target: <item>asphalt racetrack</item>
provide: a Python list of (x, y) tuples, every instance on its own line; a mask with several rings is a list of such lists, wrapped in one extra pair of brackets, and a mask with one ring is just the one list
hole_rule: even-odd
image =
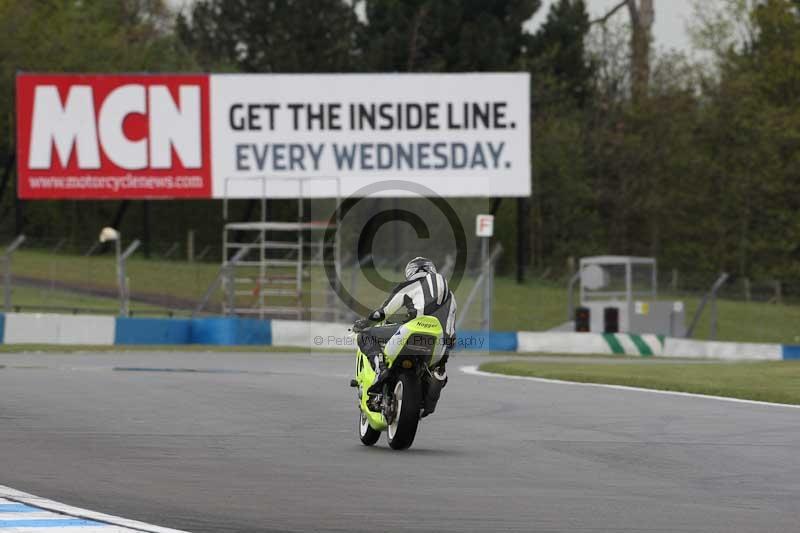
[(478, 363), (480, 358), (460, 356), (454, 359), (438, 413), (423, 421), (413, 448), (405, 452), (389, 451), (384, 438), (371, 450), (357, 440), (355, 394), (348, 386), (353, 358), (348, 355), (213, 353), (130, 353), (0, 354), (0, 448), (0, 484), (80, 507), (192, 532), (347, 531), (419, 531), (738, 532), (799, 531), (800, 527), (800, 412), (794, 409), (465, 375), (457, 367)]

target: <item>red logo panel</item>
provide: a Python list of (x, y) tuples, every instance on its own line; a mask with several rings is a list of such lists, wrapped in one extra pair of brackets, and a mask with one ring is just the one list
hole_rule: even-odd
[(45, 75), (23, 74), (17, 77), (17, 126), (18, 194), (22, 199), (209, 198), (211, 194), (209, 84), (207, 75)]

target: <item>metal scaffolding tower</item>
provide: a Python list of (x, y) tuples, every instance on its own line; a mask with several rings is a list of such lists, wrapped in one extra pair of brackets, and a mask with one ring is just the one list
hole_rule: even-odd
[[(328, 229), (338, 230), (339, 220), (311, 221), (309, 213), (304, 212), (304, 193), (310, 182), (323, 180), (335, 182), (336, 193), (334, 211), (338, 218), (341, 191), (339, 178), (288, 178), (258, 177), (261, 183), (261, 214), (259, 222), (233, 222), (225, 224), (223, 234), (223, 270), (226, 274), (222, 281), (224, 295), (223, 310), (226, 315), (256, 316), (260, 318), (277, 317), (304, 319), (337, 320), (343, 312), (338, 298), (327, 279), (326, 270), (332, 266), (336, 274), (335, 283), (339, 283), (341, 269), (339, 232), (334, 230), (332, 242), (324, 241)], [(270, 220), (274, 215), (268, 212), (267, 198), (269, 184), (280, 181), (297, 183), (297, 201), (296, 220)], [(223, 219), (228, 220), (228, 180), (226, 180)]]

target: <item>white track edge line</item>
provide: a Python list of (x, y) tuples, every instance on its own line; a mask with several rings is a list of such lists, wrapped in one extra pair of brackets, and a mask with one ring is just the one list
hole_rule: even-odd
[(43, 498), (8, 487), (0, 485), (0, 498), (4, 498), (73, 517), (94, 520), (104, 524), (127, 528), (137, 531), (149, 533), (187, 533), (187, 532), (153, 525), (71, 506)]
[(518, 376), (494, 373), (478, 370), (477, 365), (459, 367), (464, 374), (504, 379), (519, 380), (553, 384), (579, 386), (648, 393), (673, 396), (705, 399), (744, 404), (774, 407), (781, 407), (795, 409), (800, 409), (800, 405), (777, 403), (701, 394), (626, 386), (597, 383), (588, 383), (532, 377), (530, 376)]

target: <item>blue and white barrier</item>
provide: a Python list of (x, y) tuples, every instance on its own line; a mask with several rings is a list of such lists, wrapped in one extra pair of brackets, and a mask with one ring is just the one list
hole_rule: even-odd
[(664, 338), (656, 335), (600, 334), (561, 332), (518, 332), (518, 352), (525, 353), (597, 354), (644, 356), (655, 356), (662, 355), (664, 348)]
[(191, 344), (214, 345), (271, 345), (271, 323), (264, 320), (232, 318), (167, 318), (128, 318), (107, 316), (9, 313), (0, 317), (0, 342), (7, 344), (98, 345), (178, 345)]
[(565, 332), (518, 332), (518, 352), (523, 353), (601, 354), (608, 355), (648, 356), (689, 358), (702, 358), (726, 360), (769, 360), (800, 359), (800, 347), (784, 346), (777, 344), (740, 343), (726, 342), (702, 341), (689, 339), (667, 338), (655, 335), (575, 333)]
[(43, 314), (28, 314), (10, 313), (5, 315), (3, 342), (7, 344), (53, 344), (106, 345), (113, 344), (115, 340), (114, 335), (115, 318), (108, 316), (90, 316)]
[[(0, 316), (0, 344), (104, 345), (267, 345), (316, 349), (351, 349), (356, 341), (348, 332), (349, 324), (221, 317), (205, 318), (129, 318), (102, 316), (10, 313)], [(714, 342), (668, 338), (652, 335), (576, 333), (564, 332), (483, 332), (459, 331), (456, 350), (527, 353), (597, 354), (719, 359), (726, 360), (800, 360), (800, 346), (769, 344)]]
[(355, 345), (355, 340), (350, 337), (348, 330), (351, 325), (326, 322), (278, 320), (270, 320), (272, 335), (272, 345), (277, 346), (325, 349), (348, 349)]
[(120, 317), (116, 319), (114, 337), (114, 344), (121, 345), (158, 345), (191, 344), (192, 330), (191, 320), (187, 319), (132, 318)]
[(800, 360), (800, 346), (798, 345), (790, 346), (792, 345), (782, 345), (782, 360), (793, 360), (797, 361)]

